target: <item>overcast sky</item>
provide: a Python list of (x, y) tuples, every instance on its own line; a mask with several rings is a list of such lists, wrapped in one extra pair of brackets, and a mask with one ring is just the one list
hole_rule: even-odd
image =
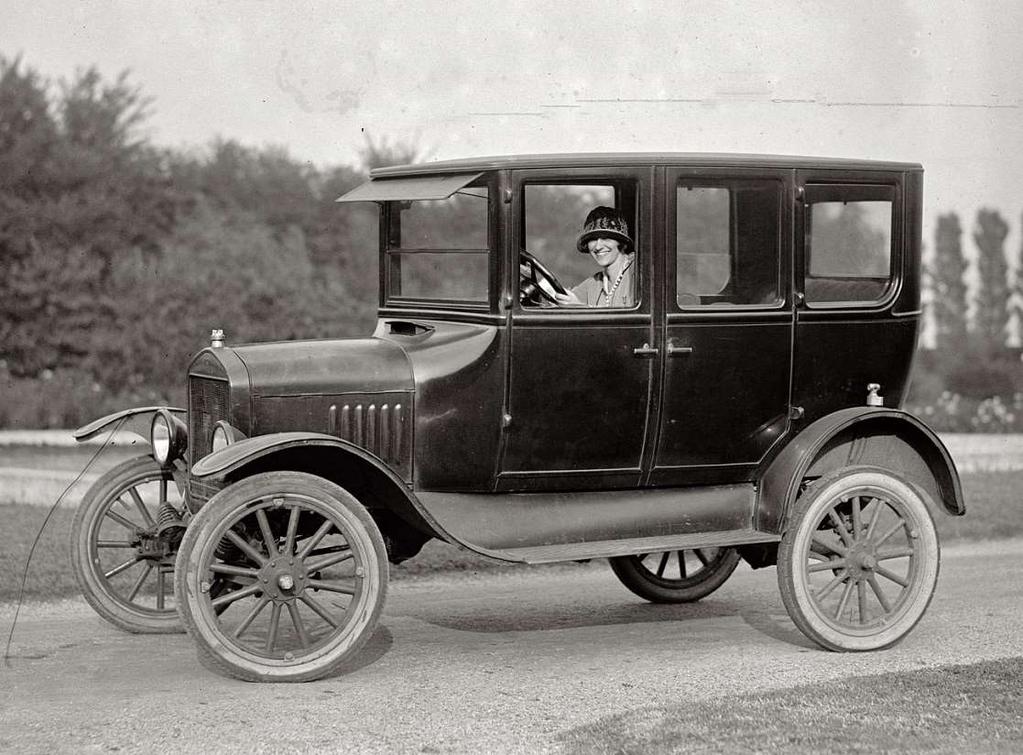
[(217, 134), (255, 145), (285, 144), (294, 156), (322, 165), (354, 161), (364, 130), (376, 138), (414, 141), (436, 158), (529, 152), (629, 150), (712, 151), (828, 155), (919, 161), (926, 167), (926, 243), (931, 247), (934, 214), (957, 209), (968, 233), (979, 205), (999, 208), (1012, 227), (1009, 248), (1017, 256), (1023, 190), (1023, 3), (1012, 0), (798, 1), (634, 3), (566, 2), (216, 2), (81, 2), (73, 0), (3, 1), (0, 50), (53, 78), (68, 77), (77, 67), (95, 64), (108, 77), (130, 68), (134, 82), (155, 99), (149, 133), (160, 144), (201, 147)]

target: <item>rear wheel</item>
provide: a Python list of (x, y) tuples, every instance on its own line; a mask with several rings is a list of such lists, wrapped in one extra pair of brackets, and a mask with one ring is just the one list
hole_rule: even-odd
[(612, 569), (621, 582), (631, 591), (649, 601), (661, 603), (680, 603), (696, 601), (718, 589), (736, 569), (740, 556), (734, 548), (703, 548), (697, 549), (670, 551), (611, 558), (610, 563)]
[(939, 545), (926, 494), (887, 470), (865, 467), (842, 470), (815, 481), (798, 500), (778, 551), (778, 578), (783, 602), (799, 630), (823, 647), (838, 651), (864, 651), (889, 647), (904, 637), (919, 621), (931, 600), (939, 569)]
[(304, 473), (270, 472), (242, 480), (217, 493), (192, 519), (178, 554), (175, 589), (184, 625), (196, 643), (200, 659), (217, 671), (249, 681), (307, 682), (331, 674), (356, 654), (374, 630), (386, 596), (388, 569), (384, 542), (370, 514), (349, 492), (325, 480)]
[(122, 629), (136, 633), (169, 633), (182, 631), (174, 600), (172, 587), (175, 553), (182, 528), (179, 523), (185, 507), (171, 474), (147, 455), (123, 462), (102, 475), (86, 493), (79, 506), (72, 525), (71, 546), (73, 572), (85, 599), (103, 618)]

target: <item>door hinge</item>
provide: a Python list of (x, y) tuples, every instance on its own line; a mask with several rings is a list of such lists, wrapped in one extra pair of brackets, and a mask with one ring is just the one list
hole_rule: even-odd
[(789, 411), (788, 413), (789, 419), (794, 420), (802, 419), (805, 413), (804, 407), (794, 405), (789, 407)]

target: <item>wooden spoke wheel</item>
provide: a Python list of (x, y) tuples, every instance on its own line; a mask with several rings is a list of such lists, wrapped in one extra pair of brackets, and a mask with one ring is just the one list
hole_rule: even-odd
[(122, 629), (137, 633), (165, 633), (182, 631), (174, 600), (172, 584), (176, 546), (183, 528), (171, 523), (179, 520), (185, 508), (171, 475), (148, 455), (123, 462), (102, 475), (83, 497), (73, 522), (71, 540), (72, 567), (83, 596), (103, 618)]
[(741, 557), (734, 548), (702, 548), (617, 557), (609, 559), (612, 570), (623, 584), (631, 591), (649, 601), (663, 603), (679, 603), (696, 601), (718, 589), (734, 571)]
[(375, 628), (386, 595), (388, 568), (383, 539), (367, 510), (347, 491), (323, 479), (303, 473), (271, 472), (245, 479), (216, 494), (193, 518), (180, 547), (174, 586), (185, 627), (195, 641), (200, 659), (217, 671), (249, 681), (308, 681), (329, 675), (357, 653)]
[(862, 651), (888, 647), (902, 639), (920, 620), (933, 594), (939, 568), (939, 542), (929, 509), (933, 504), (925, 493), (890, 471), (869, 467), (859, 467), (836, 472), (813, 483), (798, 500), (778, 552), (778, 578), (784, 604), (797, 627), (821, 646), (838, 651)]

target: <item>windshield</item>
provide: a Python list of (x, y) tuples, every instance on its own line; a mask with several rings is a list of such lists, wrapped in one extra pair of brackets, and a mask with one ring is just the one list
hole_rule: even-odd
[(456, 192), (446, 199), (388, 202), (388, 235), (385, 253), (385, 276), (387, 302), (438, 302), (446, 304), (486, 305), (489, 300), (490, 192), (487, 185), (474, 183)]

